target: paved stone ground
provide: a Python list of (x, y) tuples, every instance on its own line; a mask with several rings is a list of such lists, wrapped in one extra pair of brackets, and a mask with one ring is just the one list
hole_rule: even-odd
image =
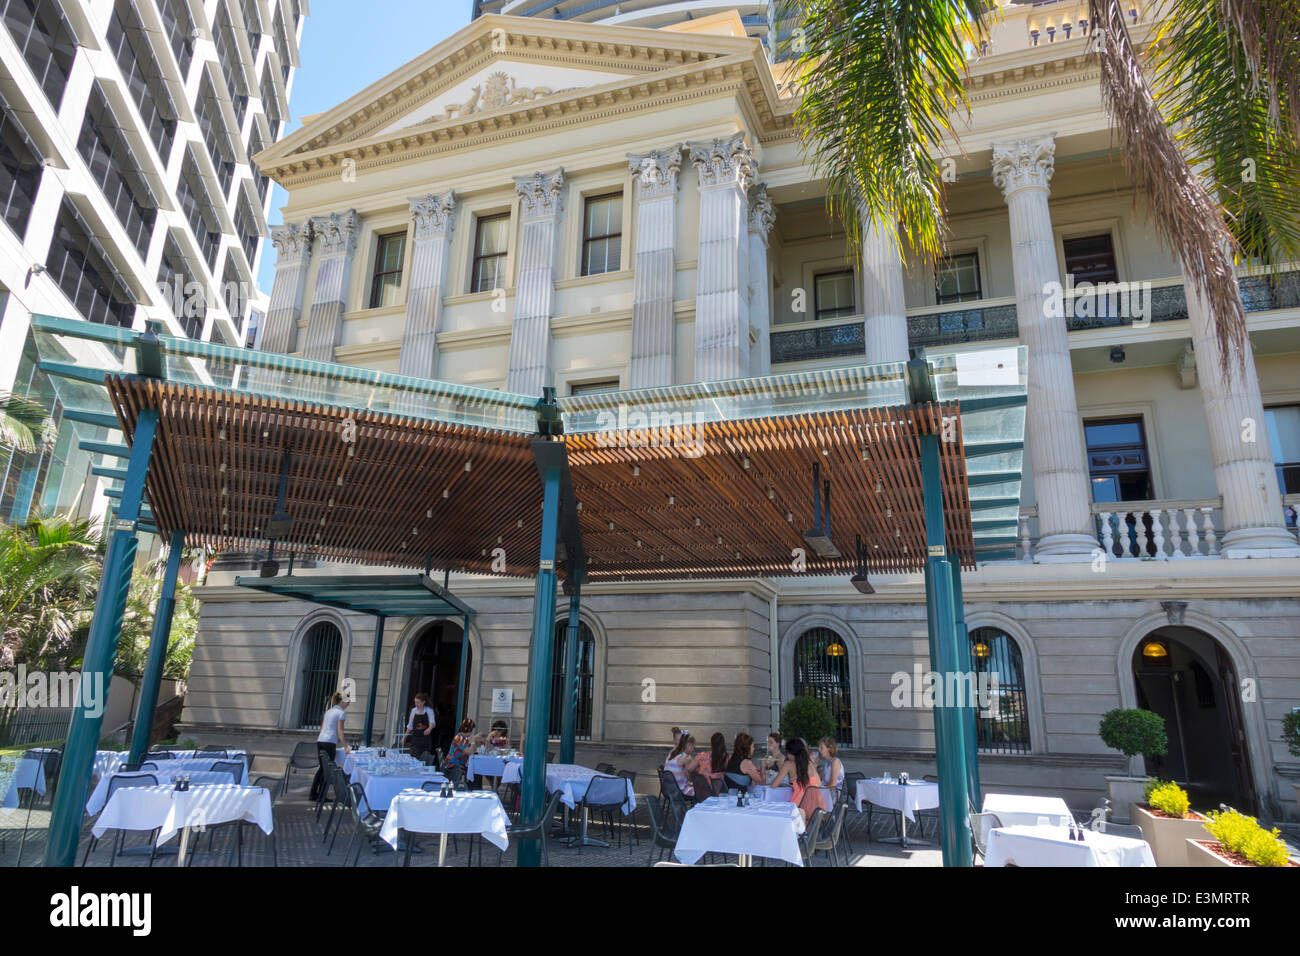
[[(332, 853), (321, 838), (326, 814), (317, 823), (314, 805), (307, 800), (306, 786), (292, 788), (274, 807), (276, 838), (275, 858), (280, 866), (344, 866), (345, 851), (354, 827), (345, 820)], [(561, 838), (549, 841), (549, 865), (561, 867), (645, 867), (651, 859), (648, 817), (643, 805), (650, 797), (639, 793), (633, 828), (639, 842), (631, 845), (627, 827), (621, 827), (622, 847), (618, 847), (618, 834), (608, 834), (593, 821), (590, 834), (615, 844), (609, 848), (569, 848)], [(867, 817), (850, 811), (847, 819), (854, 851), (848, 854), (852, 866), (941, 866), (941, 855), (936, 846), (902, 848), (867, 840)], [(447, 866), (513, 866), (517, 860), (514, 844), (503, 854), (485, 842), (461, 836), (448, 846)], [(229, 829), (201, 837), (192, 866), (225, 866), (230, 864), (231, 833)], [(48, 806), (33, 809), (26, 843), (22, 850), (22, 866), (39, 865), (44, 848)], [(271, 839), (252, 826), (243, 828), (243, 866), (272, 866)], [(11, 817), (5, 825), (19, 829), (0, 829), (0, 866), (15, 866), (25, 813), (16, 820)], [(403, 860), (383, 843), (378, 851), (363, 846), (359, 866), (395, 866)], [(427, 837), (417, 841), (423, 852), (411, 854), (411, 866), (437, 866), (438, 837)], [(111, 833), (89, 854), (88, 867), (110, 866)], [(871, 825), (876, 837), (894, 835), (897, 818), (877, 811)], [(111, 862), (116, 866), (148, 866), (148, 857), (119, 856)], [(85, 822), (77, 859), (79, 865), (89, 843), (89, 820)], [(144, 834), (126, 834), (124, 847), (145, 845)], [(155, 861), (155, 866), (175, 866), (175, 853)], [(826, 854), (818, 854), (813, 866), (831, 866)], [(468, 861), (471, 842), (475, 847), (472, 864)], [(778, 861), (767, 861), (767, 865), (785, 865)], [(656, 847), (652, 859), (660, 858)]]

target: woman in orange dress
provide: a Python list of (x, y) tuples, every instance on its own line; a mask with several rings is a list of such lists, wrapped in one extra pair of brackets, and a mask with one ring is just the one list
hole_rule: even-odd
[[(821, 786), (820, 780), (805, 743), (801, 738), (793, 738), (786, 743), (786, 758), (777, 776), (770, 786), (774, 788), (782, 786), (787, 780), (792, 788), (792, 802), (799, 806), (807, 821), (815, 809), (822, 807), (820, 792), (814, 789)], [(806, 802), (805, 795), (813, 791)]]

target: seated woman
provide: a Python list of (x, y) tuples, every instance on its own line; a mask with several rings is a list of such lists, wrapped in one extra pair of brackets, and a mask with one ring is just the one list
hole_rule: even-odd
[(710, 778), (715, 783), (714, 788), (716, 792), (724, 774), (728, 755), (724, 735), (716, 731), (710, 738), (710, 750), (700, 755), (698, 759), (696, 772)]
[(807, 821), (811, 816), (814, 810), (822, 806), (823, 802), (819, 799), (814, 800), (812, 796), (820, 794), (813, 789), (821, 786), (820, 780), (804, 741), (796, 737), (788, 741), (786, 749), (786, 759), (771, 786), (776, 787), (782, 786), (788, 781), (792, 789), (792, 802), (799, 806)]
[(844, 771), (842, 763), (837, 754), (837, 745), (834, 739), (830, 737), (823, 737), (819, 742), (818, 752), (822, 762), (822, 775), (825, 781), (825, 786), (838, 790), (843, 786), (844, 778)]
[[(473, 733), (476, 725), (472, 719), (466, 717), (461, 723), (456, 734), (453, 739), (445, 761), (445, 768), (449, 771), (457, 767), (462, 773), (467, 771), (469, 757), (477, 748), (481, 739)], [(477, 780), (470, 783), (470, 789), (476, 789)]]
[(693, 796), (693, 790), (690, 780), (690, 774), (698, 771), (698, 758), (695, 754), (695, 738), (684, 730), (664, 764), (664, 768), (672, 774), (683, 794)]
[(489, 747), (501, 749), (509, 749), (509, 738), (507, 724), (502, 720), (496, 720), (493, 724), (489, 733), (487, 743)]
[(742, 732), (736, 736), (732, 753), (725, 766), (725, 771), (727, 775), (747, 776), (752, 785), (763, 785), (765, 777), (763, 773), (752, 759), (755, 746), (755, 742), (752, 736)]

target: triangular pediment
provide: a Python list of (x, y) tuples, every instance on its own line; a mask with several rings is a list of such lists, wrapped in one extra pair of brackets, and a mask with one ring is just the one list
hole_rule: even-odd
[(337, 156), (428, 131), (457, 135), (457, 125), (478, 128), (501, 121), (512, 122), (555, 109), (571, 110), (574, 97), (585, 97), (589, 104), (634, 85), (644, 89), (667, 78), (710, 68), (721, 62), (743, 63), (753, 76), (771, 82), (760, 44), (751, 38), (490, 15), (478, 19), (417, 58), (330, 110), (312, 117), (303, 126), (257, 156), (257, 163), (269, 175), (324, 163)]

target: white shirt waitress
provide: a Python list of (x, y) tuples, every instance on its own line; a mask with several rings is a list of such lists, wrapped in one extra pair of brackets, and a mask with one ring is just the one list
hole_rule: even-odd
[[(332, 697), (331, 706), (325, 713), (317, 740), (318, 753), (323, 751), (333, 760), (336, 756), (337, 750), (340, 745), (345, 755), (350, 752), (344, 734), (344, 721), (349, 701), (345, 699), (341, 693), (335, 692)], [(322, 771), (318, 769), (311, 788), (310, 799), (314, 800), (318, 798), (325, 783)]]

